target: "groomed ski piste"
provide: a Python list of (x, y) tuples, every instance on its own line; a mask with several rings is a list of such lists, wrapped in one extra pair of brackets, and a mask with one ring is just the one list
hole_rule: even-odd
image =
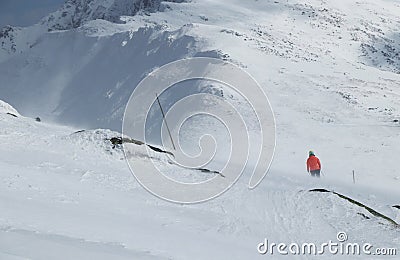
[[(277, 253), (261, 255), (256, 247), (267, 239), (271, 243), (314, 243), (318, 245), (337, 240), (338, 232), (346, 232), (350, 243), (370, 243), (375, 248), (397, 248), (397, 256), (323, 254), (319, 255), (305, 254), (291, 256), (297, 259), (331, 258), (354, 259), (397, 259), (400, 252), (400, 228), (391, 222), (333, 193), (308, 191), (315, 189), (324, 189), (341, 194), (370, 208), (395, 222), (400, 224), (400, 209), (392, 206), (400, 205), (400, 175), (397, 158), (400, 153), (400, 118), (399, 4), (395, 1), (366, 1), (360, 2), (336, 1), (224, 1), (158, 2), (144, 10), (128, 8), (130, 3), (121, 0), (87, 1), (67, 1), (72, 8), (63, 7), (35, 25), (24, 28), (9, 27), (2, 30), (0, 57), (0, 205), (0, 259), (254, 259), (291, 257)], [(121, 121), (126, 102), (137, 83), (152, 70), (174, 60), (193, 56), (209, 56), (223, 58), (241, 67), (257, 80), (268, 96), (276, 118), (277, 144), (274, 159), (268, 174), (256, 189), (248, 190), (249, 176), (245, 174), (229, 191), (209, 202), (191, 205), (174, 204), (159, 199), (140, 186), (129, 169), (121, 147), (114, 147), (109, 139), (121, 135)], [(174, 165), (168, 156), (136, 146), (129, 157), (141, 164), (154, 163), (173, 178), (196, 181), (209, 178), (210, 173), (188, 170)], [(223, 134), (204, 118), (190, 123), (181, 141), (185, 147), (198, 145), (189, 138), (200, 136), (205, 128), (210, 128), (217, 137)], [(313, 149), (322, 162), (323, 174), (322, 179), (313, 179), (307, 175), (305, 163), (309, 149)], [(100, 20), (91, 9), (107, 12)], [(114, 18), (121, 16), (126, 23), (116, 23)], [(160, 97), (165, 105), (169, 97)], [(112, 11), (97, 6), (113, 7)], [(74, 9), (74, 5), (90, 7)], [(41, 122), (34, 120), (39, 115)]]

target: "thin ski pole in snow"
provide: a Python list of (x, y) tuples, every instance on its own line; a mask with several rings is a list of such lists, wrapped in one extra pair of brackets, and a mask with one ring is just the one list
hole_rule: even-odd
[(354, 170), (352, 171), (353, 177), (353, 184), (355, 184), (355, 171)]
[(165, 114), (162, 107), (157, 93), (156, 94), (156, 98), (160, 108), (163, 118), (163, 119), (165, 122), (166, 127), (172, 144), (174, 150), (176, 150), (176, 149), (171, 133), (165, 117)]

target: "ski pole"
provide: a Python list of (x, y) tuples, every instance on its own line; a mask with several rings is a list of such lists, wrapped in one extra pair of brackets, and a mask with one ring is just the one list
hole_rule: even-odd
[(163, 118), (164, 121), (170, 138), (172, 145), (174, 150), (176, 150), (176, 148), (170, 131), (168, 124), (167, 125), (167, 120), (166, 120), (164, 111), (162, 107), (157, 93), (156, 94), (156, 98), (162, 114)]

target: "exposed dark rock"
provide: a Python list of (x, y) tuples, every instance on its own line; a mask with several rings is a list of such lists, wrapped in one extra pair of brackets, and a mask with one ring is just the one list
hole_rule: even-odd
[(14, 117), (18, 117), (18, 116), (12, 113), (8, 112), (7, 111), (7, 115), (10, 115)]
[(183, 2), (183, 0), (126, 0), (113, 0), (111, 5), (108, 5), (98, 0), (67, 0), (60, 10), (51, 14), (42, 20), (42, 24), (47, 24), (49, 27), (49, 31), (56, 30), (66, 30), (80, 27), (83, 24), (88, 21), (99, 19), (105, 20), (114, 23), (125, 23), (119, 19), (122, 16), (135, 16), (139, 11), (148, 12), (155, 12), (162, 9), (167, 6), (164, 2)]
[(349, 201), (349, 202), (365, 209), (369, 212), (376, 217), (378, 217), (384, 219), (390, 223), (397, 227), (400, 227), (400, 225), (392, 219), (387, 216), (380, 213), (362, 203), (355, 200), (342, 194), (324, 189), (313, 189), (308, 191), (313, 192), (321, 192), (328, 193), (326, 192), (332, 193), (336, 195), (345, 200)]
[(163, 153), (168, 154), (172, 156), (174, 156), (173, 153), (170, 152), (162, 149), (158, 147), (152, 145), (146, 144), (144, 142), (130, 138), (114, 137), (113, 137), (108, 140), (112, 143), (113, 147), (112, 148), (114, 149), (119, 146), (120, 146), (124, 143), (130, 143), (138, 145), (142, 145), (144, 144), (152, 150), (159, 153)]
[(212, 173), (220, 175), (221, 177), (225, 177), (221, 172), (213, 170), (211, 170), (204, 168), (199, 168), (195, 170), (197, 170), (202, 171), (200, 172)]
[(358, 212), (357, 214), (361, 216), (366, 219), (370, 219), (371, 218), (367, 216), (363, 213)]

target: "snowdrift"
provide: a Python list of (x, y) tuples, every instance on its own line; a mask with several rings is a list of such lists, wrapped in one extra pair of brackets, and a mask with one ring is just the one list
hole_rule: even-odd
[(6, 113), (12, 114), (18, 116), (19, 116), (19, 114), (15, 108), (14, 108), (9, 104), (1, 100), (0, 101), (0, 113), (4, 113), (8, 114)]

